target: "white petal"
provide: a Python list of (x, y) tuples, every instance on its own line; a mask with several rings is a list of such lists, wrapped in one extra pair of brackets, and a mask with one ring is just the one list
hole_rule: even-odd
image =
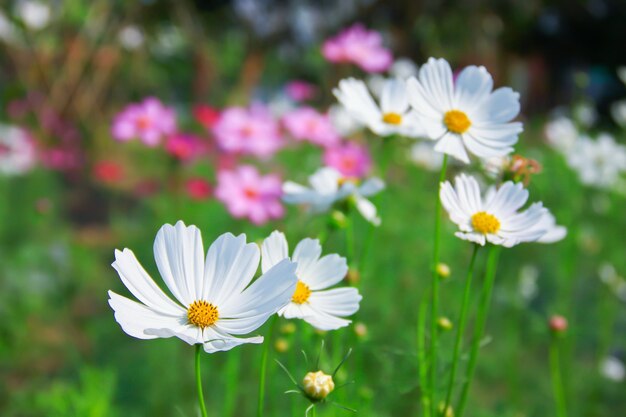
[(348, 271), (347, 259), (336, 254), (330, 254), (321, 258), (308, 268), (306, 278), (302, 281), (307, 283), (311, 290), (318, 290), (327, 288), (341, 281), (346, 275)]
[(360, 196), (357, 196), (355, 201), (356, 207), (359, 212), (364, 218), (375, 226), (379, 226), (381, 223), (381, 219), (377, 215), (377, 210), (375, 205), (370, 201)]
[(363, 184), (359, 186), (358, 191), (359, 194), (364, 197), (369, 197), (374, 195), (385, 189), (385, 185), (384, 181), (376, 177), (372, 177), (363, 182)]
[(473, 111), (470, 112), (470, 120), (480, 126), (485, 124), (504, 123), (508, 122), (517, 116), (520, 110), (519, 94), (508, 87), (503, 87), (494, 91), (489, 98)]
[(378, 107), (370, 95), (364, 82), (353, 78), (340, 80), (339, 87), (333, 90), (334, 95), (350, 114), (353, 117), (364, 125), (369, 125), (371, 121), (381, 119), (382, 116)]
[(465, 163), (469, 163), (470, 161), (460, 136), (454, 133), (448, 132), (441, 137), (437, 142), (434, 149), (439, 152), (443, 153), (448, 154)]
[(174, 302), (162, 291), (138, 262), (133, 252), (127, 248), (122, 251), (115, 250), (115, 261), (112, 265), (119, 275), (123, 283), (136, 298), (150, 308), (161, 313), (174, 315), (186, 311)]
[(246, 244), (246, 236), (243, 234), (236, 237), (229, 232), (220, 236), (210, 247), (206, 257), (205, 276), (205, 291), (202, 299), (211, 302), (217, 306), (221, 314), (222, 304), (228, 302), (232, 296), (240, 294), (251, 282), (258, 268), (260, 259), (260, 249), (255, 243)]
[(204, 253), (200, 231), (194, 226), (187, 227), (180, 221), (174, 226), (167, 224), (162, 227), (157, 234), (154, 244), (154, 253), (157, 266), (162, 277), (171, 292), (183, 305), (188, 306), (202, 294), (202, 281), (204, 273), (203, 257)]
[(245, 343), (250, 343), (259, 344), (263, 342), (263, 337), (258, 336), (247, 338), (237, 338), (214, 328), (208, 328), (204, 330), (204, 339), (205, 341), (203, 347), (206, 353), (213, 353), (219, 351), (226, 351)]
[(303, 318), (307, 323), (320, 330), (325, 331), (334, 330), (349, 325), (351, 321), (331, 315), (315, 309), (310, 304), (302, 304), (302, 310), (304, 315)]
[(301, 318), (305, 317), (301, 309), (301, 305), (291, 302), (279, 310), (278, 314), (286, 319)]
[(146, 333), (146, 329), (176, 328), (186, 321), (184, 315), (172, 315), (160, 313), (144, 305), (117, 294), (113, 291), (109, 291), (109, 304), (115, 313), (115, 318), (125, 332), (130, 336), (142, 339), (153, 339), (159, 337), (158, 335)]
[(274, 231), (263, 241), (262, 248), (262, 272), (264, 273), (284, 259), (289, 258), (288, 249), (288, 244), (284, 234), (278, 231)]
[(489, 97), (493, 87), (493, 79), (486, 69), (482, 66), (468, 66), (461, 71), (456, 80), (455, 85), (455, 107), (464, 111), (478, 106)]
[(360, 302), (362, 297), (356, 288), (345, 287), (343, 288), (337, 288), (325, 291), (314, 291), (311, 295), (308, 301), (312, 308), (330, 315), (342, 317), (352, 315), (358, 311)]
[(293, 261), (297, 263), (296, 273), (299, 279), (308, 285), (310, 278), (314, 278), (315, 274), (315, 267), (319, 258), (320, 258), (322, 250), (319, 240), (315, 239), (305, 238), (298, 243), (293, 253)]
[[(420, 68), (419, 73), (419, 82), (423, 88), (429, 102), (442, 114), (453, 108), (453, 78), (450, 66), (446, 60), (430, 58), (427, 63)], [(421, 110), (416, 108), (418, 112)]]
[(402, 115), (408, 107), (408, 100), (406, 92), (406, 86), (405, 82), (399, 79), (386, 79), (382, 92), (381, 99), (381, 109), (383, 113), (394, 113)]
[(296, 267), (295, 263), (285, 259), (265, 273), (254, 282), (240, 294), (233, 294), (221, 304), (218, 305), (220, 317), (227, 318), (242, 318), (254, 316), (264, 316), (265, 320), (272, 314), (276, 312), (289, 303), (295, 291), (297, 279), (295, 273)]

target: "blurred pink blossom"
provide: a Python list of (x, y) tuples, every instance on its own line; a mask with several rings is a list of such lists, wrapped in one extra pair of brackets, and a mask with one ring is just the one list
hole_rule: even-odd
[(122, 111), (116, 115), (111, 129), (113, 137), (120, 141), (127, 141), (138, 137), (142, 142), (148, 146), (157, 146), (161, 141), (163, 137), (171, 134), (176, 131), (176, 117), (174, 109), (163, 105), (158, 99), (149, 96), (140, 103), (135, 103), (127, 105)]
[(340, 136), (334, 127), (328, 115), (320, 113), (314, 109), (309, 107), (303, 107), (294, 110), (284, 115), (282, 121), (284, 126), (291, 136), (297, 140), (307, 140), (313, 143), (323, 146), (331, 146), (337, 144), (340, 140)]
[(222, 171), (218, 173), (218, 182), (215, 192), (215, 196), (224, 203), (232, 216), (236, 218), (246, 218), (256, 225), (263, 224), (272, 219), (281, 218), (285, 212), (281, 202), (282, 182), (279, 176), (273, 174), (261, 176), (255, 167), (244, 165), (230, 171)]
[(365, 147), (353, 142), (349, 142), (342, 145), (327, 148), (323, 157), (325, 165), (334, 168), (346, 177), (355, 178), (361, 178), (367, 175), (371, 169), (372, 161), (368, 149)]
[(329, 61), (335, 63), (351, 63), (355, 64), (365, 71), (371, 73), (383, 72), (389, 68), (393, 62), (393, 57), (390, 51), (382, 45), (382, 38), (379, 32), (367, 30), (362, 24), (356, 24), (344, 30), (334, 37), (325, 41), (322, 47), (322, 54)]
[(16, 175), (23, 174), (31, 170), (36, 162), (36, 149), (35, 144), (30, 135), (26, 130), (16, 126), (0, 124), (0, 174), (7, 175)]
[(317, 87), (314, 85), (305, 81), (299, 80), (293, 80), (286, 84), (285, 89), (286, 94), (294, 101), (299, 102), (310, 100), (316, 96), (317, 92)]
[(93, 168), (93, 174), (96, 180), (103, 183), (108, 184), (113, 184), (117, 183), (123, 179), (125, 174), (123, 165), (115, 161), (111, 160), (104, 160), (96, 163)]
[(190, 198), (197, 200), (202, 200), (206, 199), (210, 197), (212, 192), (212, 188), (210, 183), (204, 179), (200, 177), (194, 177), (187, 180), (185, 184), (185, 189)]
[(205, 151), (205, 147), (201, 138), (191, 134), (183, 133), (176, 133), (169, 136), (164, 147), (169, 154), (182, 161), (188, 161)]
[(202, 104), (197, 104), (199, 105), (194, 105), (192, 112), (195, 119), (203, 126), (208, 130), (212, 129), (215, 124), (216, 124), (220, 117), (220, 112), (216, 109), (210, 106)]
[(213, 128), (215, 139), (220, 149), (226, 152), (253, 155), (264, 158), (271, 156), (284, 145), (277, 122), (269, 111), (264, 105), (254, 105), (249, 108), (233, 107), (224, 110)]

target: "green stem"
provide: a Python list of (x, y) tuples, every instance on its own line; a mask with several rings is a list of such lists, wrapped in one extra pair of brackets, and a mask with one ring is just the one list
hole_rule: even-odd
[(428, 381), (427, 376), (427, 364), (425, 352), (425, 332), (427, 308), (427, 304), (423, 301), (420, 301), (417, 334), (418, 364), (419, 381), (421, 390), (421, 395), (420, 395), (425, 417), (430, 417), (429, 396), (427, 385)]
[(481, 246), (475, 244), (467, 273), (461, 309), (458, 321), (455, 341), (451, 365), (450, 377), (443, 411), (444, 416), (451, 403), (451, 398), (455, 379), (459, 363), (459, 357), (462, 345), (463, 336), (465, 332), (467, 312), (469, 304), (470, 298), (471, 281), (472, 281), (474, 267), (478, 251)]
[(565, 396), (563, 386), (560, 367), (559, 346), (558, 335), (552, 335), (552, 338), (550, 348), (550, 366), (551, 376), (555, 399), (555, 403), (557, 412), (557, 417), (567, 417)]
[(353, 209), (349, 209), (346, 214), (346, 228), (345, 226), (346, 251), (348, 260), (348, 264), (351, 268), (356, 266), (355, 252), (354, 231), (354, 217), (352, 213)]
[(261, 363), (260, 378), (259, 382), (258, 399), (257, 416), (262, 417), (264, 412), (264, 404), (265, 388), (266, 378), (267, 364), (269, 349), (272, 340), (278, 317), (275, 313), (272, 318), (268, 335), (264, 342)]
[(199, 405), (202, 417), (207, 417), (207, 412), (206, 408), (203, 394), (201, 374), (200, 361), (200, 356), (202, 349), (202, 344), (196, 344), (195, 355), (195, 367), (196, 381), (198, 396)]
[(500, 247), (495, 245), (490, 247), (485, 275), (485, 279), (479, 304), (468, 365), (460, 399), (457, 409), (458, 412), (457, 417), (462, 417), (466, 404), (471, 384), (474, 374), (477, 362), (477, 358), (487, 319), (495, 278), (498, 259), (500, 251)]
[(432, 278), (432, 289), (431, 318), (430, 329), (431, 333), (430, 348), (430, 385), (429, 390), (431, 397), (430, 399), (431, 415), (435, 415), (435, 411), (437, 380), (436, 382), (437, 372), (438, 337), (437, 330), (437, 320), (439, 312), (439, 277), (437, 271), (437, 266), (439, 262), (440, 248), (441, 209), (441, 202), (439, 194), (440, 185), (445, 179), (448, 159), (448, 155), (445, 153), (437, 186), (435, 213), (434, 236), (434, 244), (433, 257), (431, 266)]

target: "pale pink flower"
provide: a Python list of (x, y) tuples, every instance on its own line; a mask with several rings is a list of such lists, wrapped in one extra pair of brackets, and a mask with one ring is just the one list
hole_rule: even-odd
[(165, 136), (172, 134), (176, 131), (176, 117), (174, 109), (165, 106), (157, 99), (149, 96), (140, 103), (135, 103), (127, 105), (122, 111), (116, 115), (111, 129), (113, 137), (117, 140), (122, 141), (126, 141), (138, 138), (145, 144), (149, 146), (157, 146)]
[(16, 175), (23, 174), (31, 170), (36, 162), (36, 149), (35, 144), (27, 131), (17, 126), (0, 124), (0, 174), (9, 175)]
[(323, 146), (331, 146), (337, 144), (340, 140), (340, 136), (334, 127), (328, 115), (320, 113), (314, 109), (309, 107), (301, 107), (285, 114), (282, 120), (284, 126), (290, 135), (297, 140), (305, 140)]
[(366, 176), (370, 171), (372, 163), (368, 149), (366, 147), (353, 142), (347, 142), (345, 144), (327, 148), (324, 154), (324, 161), (325, 165), (333, 168), (340, 172), (343, 176), (350, 178), (361, 178)]
[(379, 32), (367, 30), (362, 24), (356, 24), (344, 30), (334, 37), (325, 41), (322, 47), (322, 54), (329, 61), (335, 63), (354, 63), (366, 72), (382, 72), (388, 69), (393, 63), (393, 57), (390, 51), (382, 45), (382, 38)]
[(284, 145), (277, 122), (267, 108), (261, 105), (254, 105), (249, 108), (233, 107), (224, 110), (213, 128), (216, 142), (223, 151), (231, 153), (247, 154), (262, 157), (269, 157)]
[(293, 80), (286, 84), (285, 89), (286, 94), (294, 101), (299, 102), (310, 100), (316, 96), (317, 92), (317, 87), (314, 85), (305, 81), (299, 80)]
[(215, 191), (216, 198), (223, 202), (232, 216), (236, 218), (247, 218), (253, 223), (258, 225), (263, 224), (272, 219), (282, 218), (284, 209), (281, 203), (282, 187), (282, 182), (279, 176), (273, 174), (261, 176), (254, 166), (244, 165), (230, 171), (222, 171), (218, 173), (218, 182)]

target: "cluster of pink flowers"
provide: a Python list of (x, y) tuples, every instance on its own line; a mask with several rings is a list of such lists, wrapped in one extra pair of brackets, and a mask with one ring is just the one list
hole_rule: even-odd
[(362, 24), (354, 24), (354, 25), (342, 31), (336, 36), (325, 41), (322, 47), (322, 54), (329, 61), (335, 63), (351, 63), (356, 65), (365, 71), (371, 73), (383, 72), (389, 68), (393, 62), (393, 57), (391, 52), (383, 46), (382, 38), (379, 32), (367, 30)]
[(283, 147), (284, 143), (278, 124), (267, 107), (257, 104), (248, 108), (232, 107), (223, 111), (212, 129), (218, 147), (224, 152), (256, 156), (262, 158), (267, 158)]
[(226, 205), (229, 212), (236, 218), (246, 218), (255, 224), (260, 225), (272, 219), (277, 219), (283, 217), (284, 209), (281, 202), (282, 188), (282, 182), (280, 177), (272, 174), (263, 176), (253, 167), (246, 164), (232, 170), (218, 172), (218, 182), (215, 192), (215, 196)]
[(152, 97), (148, 97), (141, 102), (129, 104), (126, 108), (115, 117), (112, 127), (112, 134), (114, 138), (120, 141), (127, 141), (139, 138), (145, 145), (153, 147), (159, 145), (165, 137), (176, 132), (177, 127), (175, 111), (172, 108), (164, 106), (158, 99)]

